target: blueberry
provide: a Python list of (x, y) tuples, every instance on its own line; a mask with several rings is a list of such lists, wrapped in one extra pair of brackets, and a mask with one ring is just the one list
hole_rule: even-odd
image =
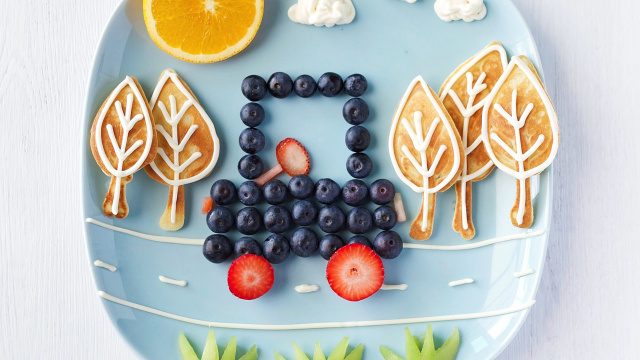
[(359, 98), (352, 98), (345, 103), (343, 107), (343, 116), (346, 121), (350, 124), (355, 125), (359, 125), (363, 123), (368, 119), (369, 115), (369, 108), (366, 102)]
[(319, 245), (319, 241), (316, 233), (309, 229), (304, 227), (296, 230), (291, 236), (290, 245), (292, 252), (298, 256), (303, 257), (309, 257), (318, 250)]
[(320, 209), (318, 217), (318, 225), (324, 232), (329, 233), (334, 233), (339, 231), (344, 228), (345, 220), (345, 215), (342, 209), (337, 206), (333, 205), (328, 205)]
[(272, 74), (268, 81), (268, 87), (269, 93), (273, 96), (277, 98), (284, 98), (288, 96), (292, 92), (293, 86), (293, 82), (291, 78), (288, 74), (281, 72), (277, 72)]
[(332, 72), (328, 72), (320, 76), (318, 80), (318, 89), (323, 96), (332, 97), (338, 95), (342, 91), (343, 87), (343, 81), (341, 77), (337, 74)]
[(377, 252), (379, 256), (385, 259), (392, 259), (398, 257), (402, 251), (403, 247), (402, 241), (400, 237), (396, 232), (392, 231), (381, 231), (375, 238), (373, 243), (375, 251)]
[(359, 206), (364, 204), (367, 202), (369, 194), (369, 190), (366, 184), (362, 180), (352, 179), (347, 182), (342, 189), (342, 198), (345, 203), (351, 206)]
[(269, 232), (276, 233), (282, 233), (290, 229), (291, 225), (291, 216), (288, 210), (284, 207), (278, 205), (274, 205), (269, 207), (266, 211), (264, 215), (264, 224), (266, 228)]
[(343, 239), (339, 236), (334, 234), (327, 234), (321, 238), (319, 246), (320, 254), (324, 259), (329, 260), (334, 253), (344, 245)]
[(318, 180), (315, 186), (315, 196), (316, 200), (320, 202), (325, 204), (329, 204), (335, 202), (339, 196), (341, 191), (340, 186), (333, 180), (326, 178)]
[(275, 179), (277, 180), (272, 180), (265, 184), (263, 188), (263, 194), (266, 201), (270, 204), (274, 205), (283, 203), (286, 199), (288, 194), (287, 187), (282, 181)]
[(284, 261), (288, 257), (290, 250), (289, 242), (285, 236), (277, 234), (272, 234), (264, 241), (263, 248), (264, 257), (270, 262), (274, 264), (278, 264)]
[(354, 97), (358, 97), (362, 95), (366, 92), (368, 85), (367, 79), (363, 75), (359, 74), (354, 74), (349, 76), (345, 79), (344, 84), (345, 92), (349, 95)]
[(372, 162), (368, 155), (361, 153), (354, 153), (347, 158), (346, 167), (348, 172), (352, 177), (357, 178), (363, 178), (367, 177), (371, 173), (373, 166)]
[(226, 236), (218, 234), (214, 234), (207, 237), (203, 244), (203, 254), (206, 259), (213, 263), (220, 263), (226, 260), (232, 254), (233, 250), (231, 242)]
[(238, 197), (241, 203), (248, 206), (255, 205), (261, 200), (261, 191), (255, 182), (251, 181), (247, 181), (242, 183), (238, 189)]
[(263, 170), (263, 164), (261, 159), (258, 155), (250, 154), (242, 157), (238, 163), (238, 170), (241, 176), (247, 179), (254, 179), (258, 177), (262, 174)]
[(260, 104), (253, 102), (245, 104), (241, 109), (240, 117), (243, 123), (250, 127), (255, 127), (260, 125), (263, 121), (265, 117), (265, 113), (264, 109)]
[(239, 257), (246, 254), (262, 255), (262, 248), (260, 244), (254, 239), (250, 237), (242, 237), (235, 242), (234, 247), (234, 253), (236, 257)]
[(369, 131), (365, 127), (359, 126), (353, 126), (347, 130), (345, 137), (345, 143), (348, 149), (354, 152), (360, 152), (365, 150), (368, 148), (371, 139)]
[(393, 184), (388, 180), (384, 179), (380, 179), (373, 182), (371, 186), (370, 193), (371, 198), (373, 202), (379, 205), (386, 204), (394, 200), (395, 192), (395, 188)]
[(291, 195), (297, 199), (304, 199), (309, 197), (313, 194), (314, 190), (314, 184), (310, 177), (303, 175), (298, 175), (291, 178), (288, 184), (288, 188)]
[(354, 234), (363, 234), (371, 230), (373, 221), (372, 216), (369, 210), (359, 207), (357, 207), (350, 210), (347, 216), (347, 227), (350, 232)]
[(246, 128), (240, 133), (239, 140), (239, 145), (241, 149), (245, 152), (250, 154), (254, 154), (262, 150), (265, 146), (265, 137), (261, 131), (255, 128)]
[(317, 217), (318, 211), (315, 205), (311, 202), (307, 200), (296, 200), (293, 205), (292, 210), (292, 217), (295, 224), (301, 226), (306, 226), (310, 225), (314, 223)]
[(317, 85), (315, 81), (311, 76), (307, 75), (300, 75), (294, 82), (294, 92), (299, 96), (303, 98), (307, 98), (313, 95), (317, 89)]
[(361, 244), (366, 246), (370, 248), (373, 248), (373, 246), (367, 237), (366, 237), (362, 235), (356, 235), (352, 237), (348, 240), (347, 244)]
[(208, 213), (207, 218), (207, 224), (211, 231), (215, 233), (225, 233), (229, 231), (233, 228), (234, 222), (234, 217), (232, 211), (228, 208), (224, 206), (216, 206)]
[(252, 235), (257, 233), (261, 229), (262, 225), (262, 217), (259, 211), (254, 207), (245, 207), (238, 212), (236, 218), (236, 227), (240, 233), (247, 235)]
[(262, 77), (255, 75), (250, 75), (243, 80), (241, 88), (242, 92), (245, 97), (251, 101), (257, 101), (263, 99), (267, 92), (267, 85), (265, 81)]
[(379, 207), (374, 211), (373, 216), (375, 226), (382, 230), (389, 230), (393, 228), (396, 224), (397, 220), (397, 216), (395, 210), (388, 206), (384, 205)]
[(233, 203), (236, 199), (236, 190), (235, 186), (231, 181), (227, 180), (217, 180), (212, 186), (210, 192), (210, 196), (214, 201), (216, 205), (228, 205)]

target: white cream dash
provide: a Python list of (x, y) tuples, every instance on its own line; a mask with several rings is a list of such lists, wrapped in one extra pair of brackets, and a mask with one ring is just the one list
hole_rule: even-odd
[(188, 282), (185, 280), (178, 280), (161, 275), (158, 277), (161, 282), (177, 286), (183, 287), (187, 286)]
[(113, 272), (117, 271), (117, 267), (111, 264), (110, 264), (98, 259), (93, 262), (94, 266), (108, 270), (111, 272)]
[(535, 304), (535, 299), (522, 304), (515, 304), (510, 307), (496, 310), (471, 313), (404, 318), (379, 320), (342, 321), (309, 323), (277, 324), (264, 324), (236, 323), (209, 321), (191, 318), (167, 312), (121, 299), (102, 291), (98, 291), (98, 295), (104, 299), (111, 302), (134, 309), (171, 319), (200, 326), (233, 329), (258, 330), (268, 330), (273, 331), (345, 328), (377, 326), (411, 324), (475, 319), (500, 316), (514, 313), (529, 309)]
[(465, 278), (463, 279), (451, 281), (448, 283), (449, 287), (454, 287), (469, 284), (471, 284), (475, 282), (475, 280), (471, 278)]
[(314, 284), (301, 284), (296, 286), (295, 285), (294, 290), (298, 293), (302, 293), (300, 294), (315, 292), (319, 291), (320, 287), (318, 285)]
[[(460, 245), (435, 245), (412, 243), (403, 243), (405, 249), (427, 250), (440, 251), (457, 251), (474, 249), (492, 245), (503, 242), (527, 239), (536, 237), (546, 234), (545, 230), (534, 231), (522, 233), (507, 235), (474, 242), (472, 243)], [(181, 245), (191, 245), (200, 246), (204, 243), (204, 239), (163, 236), (147, 234), (105, 223), (92, 218), (87, 218), (84, 220), (88, 223), (114, 231), (140, 238), (146, 240), (164, 243), (169, 243)]]
[(407, 289), (409, 285), (405, 284), (383, 284), (380, 290), (387, 291), (392, 291), (394, 290), (399, 291), (403, 291)]
[(522, 271), (516, 272), (514, 273), (514, 277), (520, 278), (521, 277), (527, 276), (533, 274), (534, 274), (535, 271), (533, 269), (529, 268)]

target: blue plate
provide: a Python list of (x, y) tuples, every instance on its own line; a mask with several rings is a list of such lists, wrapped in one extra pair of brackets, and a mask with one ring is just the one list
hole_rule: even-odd
[[(399, 258), (385, 262), (387, 284), (407, 283), (407, 291), (382, 291), (365, 301), (350, 304), (333, 294), (324, 277), (326, 261), (317, 256), (305, 260), (292, 255), (285, 263), (275, 266), (276, 284), (268, 294), (256, 301), (241, 301), (230, 294), (225, 281), (229, 263), (215, 265), (205, 260), (199, 246), (152, 242), (85, 222), (87, 244), (91, 263), (98, 259), (117, 266), (115, 273), (94, 266), (94, 277), (100, 294), (124, 304), (105, 299), (104, 305), (117, 329), (142, 356), (149, 359), (178, 358), (177, 337), (182, 330), (201, 350), (208, 325), (196, 325), (152, 314), (126, 305), (138, 304), (193, 319), (229, 323), (281, 324), (427, 317), (412, 324), (289, 331), (215, 329), (222, 344), (235, 334), (243, 346), (257, 344), (262, 355), (269, 359), (276, 350), (292, 358), (291, 342), (295, 341), (310, 353), (317, 340), (328, 350), (346, 335), (355, 343), (366, 344), (365, 358), (379, 358), (378, 347), (384, 344), (404, 355), (403, 329), (406, 325), (416, 334), (422, 334), (428, 321), (442, 340), (457, 326), (463, 339), (458, 359), (486, 359), (496, 357), (517, 332), (535, 298), (546, 250), (552, 188), (550, 170), (539, 176), (539, 191), (534, 202), (536, 222), (529, 232), (512, 227), (508, 215), (515, 197), (515, 180), (496, 170), (488, 179), (474, 186), (476, 238), (471, 244), (511, 234), (524, 234), (525, 238), (461, 251), (405, 249)], [(373, 111), (367, 125), (374, 139), (368, 153), (374, 161), (375, 171), (368, 179), (390, 178), (403, 196), (409, 218), (416, 216), (420, 198), (401, 182), (394, 172), (386, 146), (393, 113), (410, 81), (420, 73), (436, 90), (455, 67), (494, 39), (502, 42), (510, 54), (527, 54), (540, 69), (539, 58), (531, 34), (514, 5), (509, 0), (487, 0), (489, 14), (485, 20), (472, 23), (444, 23), (435, 16), (431, 0), (408, 4), (398, 0), (355, 2), (359, 13), (353, 24), (328, 29), (294, 24), (287, 19), (287, 9), (293, 0), (266, 1), (263, 24), (254, 42), (242, 53), (220, 64), (193, 65), (174, 59), (157, 48), (146, 34), (140, 0), (126, 0), (117, 8), (104, 33), (96, 55), (88, 89), (84, 124), (88, 135), (91, 122), (101, 103), (125, 75), (135, 75), (149, 97), (162, 70), (172, 67), (186, 80), (213, 120), (221, 140), (221, 158), (210, 177), (187, 187), (187, 220), (184, 228), (175, 234), (162, 231), (157, 224), (167, 198), (167, 188), (140, 171), (126, 189), (131, 212), (124, 221), (104, 218), (100, 208), (109, 183), (92, 158), (86, 135), (82, 142), (85, 152), (83, 167), (84, 217), (145, 233), (201, 239), (210, 234), (199, 208), (214, 179), (226, 178), (241, 183), (236, 167), (242, 154), (236, 139), (243, 128), (238, 111), (246, 101), (239, 90), (242, 79), (249, 74), (267, 75), (280, 70), (295, 76), (306, 73), (316, 77), (328, 70), (345, 75), (358, 72), (367, 76), (371, 87), (364, 96)], [(344, 164), (349, 153), (342, 140), (347, 127), (340, 112), (347, 95), (325, 98), (317, 95), (308, 100), (292, 96), (283, 100), (268, 98), (262, 102), (269, 117), (261, 127), (269, 141), (261, 155), (268, 166), (275, 165), (274, 146), (283, 137), (295, 137), (307, 146), (313, 160), (312, 178), (330, 177), (343, 184), (349, 177)], [(450, 191), (438, 196), (434, 236), (426, 244), (448, 246), (469, 244), (450, 229), (455, 195)], [(292, 288), (301, 283), (320, 284), (320, 292), (299, 295)], [(159, 275), (189, 281), (185, 288), (159, 282)], [(450, 280), (473, 278), (475, 283), (451, 288)], [(440, 321), (439, 316), (458, 314), (475, 319)], [(395, 228), (408, 241), (408, 222)], [(529, 267), (535, 272), (518, 278), (513, 274)], [(498, 316), (477, 318), (477, 314), (494, 310)]]

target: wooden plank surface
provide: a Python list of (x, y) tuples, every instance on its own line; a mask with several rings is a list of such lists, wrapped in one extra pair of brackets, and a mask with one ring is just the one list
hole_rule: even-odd
[[(537, 302), (523, 328), (499, 359), (636, 359), (640, 357), (640, 317), (637, 274), (640, 261), (640, 237), (633, 224), (639, 222), (640, 198), (634, 187), (640, 180), (640, 152), (635, 147), (640, 130), (639, 101), (632, 98), (640, 92), (640, 72), (638, 68), (640, 23), (635, 19), (640, 3), (630, 0), (605, 1), (589, 0), (514, 0), (531, 26), (542, 55), (548, 89), (555, 100), (561, 123), (561, 149), (556, 162), (554, 216), (547, 262)], [(85, 1), (0, 0), (0, 123), (4, 127), (0, 134), (0, 316), (0, 352), (2, 359), (48, 358), (53, 359), (135, 359), (135, 355), (110, 324), (97, 299), (82, 238), (79, 179), (80, 157), (77, 139), (81, 136), (84, 95), (94, 50), (117, 0)]]

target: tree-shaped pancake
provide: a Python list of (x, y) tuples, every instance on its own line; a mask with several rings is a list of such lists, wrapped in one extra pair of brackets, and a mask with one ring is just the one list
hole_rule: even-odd
[(108, 217), (125, 218), (128, 214), (128, 208), (125, 189), (126, 185), (132, 178), (133, 174), (151, 162), (156, 155), (156, 134), (150, 108), (143, 91), (141, 87), (135, 78), (127, 76), (111, 93), (101, 106), (97, 113), (92, 125), (90, 137), (90, 145), (93, 156), (104, 173), (111, 178), (108, 191), (103, 202), (103, 213)]
[(393, 120), (389, 140), (389, 149), (393, 166), (401, 180), (414, 191), (422, 194), (422, 204), (419, 212), (412, 224), (409, 235), (416, 240), (426, 240), (431, 236), (433, 229), (433, 221), (437, 192), (445, 191), (457, 181), (461, 171), (463, 150), (461, 140), (453, 122), (442, 103), (433, 91), (419, 75), (412, 81), (403, 97)]
[(559, 138), (557, 116), (550, 99), (534, 67), (526, 57), (519, 56), (513, 58), (491, 93), (483, 111), (482, 138), (488, 154), (499, 169), (509, 174), (517, 179), (517, 196), (510, 215), (513, 226), (528, 228), (533, 224), (533, 209), (531, 201), (530, 177), (540, 173), (550, 165), (557, 153)]
[(482, 111), (488, 96), (507, 66), (507, 56), (503, 47), (499, 43), (494, 42), (459, 66), (449, 77), (445, 82), (440, 91), (440, 97), (452, 118), (461, 137), (464, 151), (462, 158), (462, 172), (455, 185), (456, 195), (456, 202), (452, 228), (457, 232), (461, 234), (464, 239), (471, 240), (476, 234), (472, 218), (472, 182), (481, 181), (490, 174), (494, 166), (483, 145), (481, 136), (482, 120)]
[(159, 222), (161, 228), (172, 231), (179, 230), (184, 224), (185, 212), (184, 185), (200, 180), (209, 174), (214, 167), (219, 157), (219, 141), (213, 123), (192, 92), (173, 70), (164, 70), (157, 84), (151, 99), (151, 106), (155, 121), (158, 134), (158, 157), (144, 170), (155, 180), (169, 186), (168, 202)]

